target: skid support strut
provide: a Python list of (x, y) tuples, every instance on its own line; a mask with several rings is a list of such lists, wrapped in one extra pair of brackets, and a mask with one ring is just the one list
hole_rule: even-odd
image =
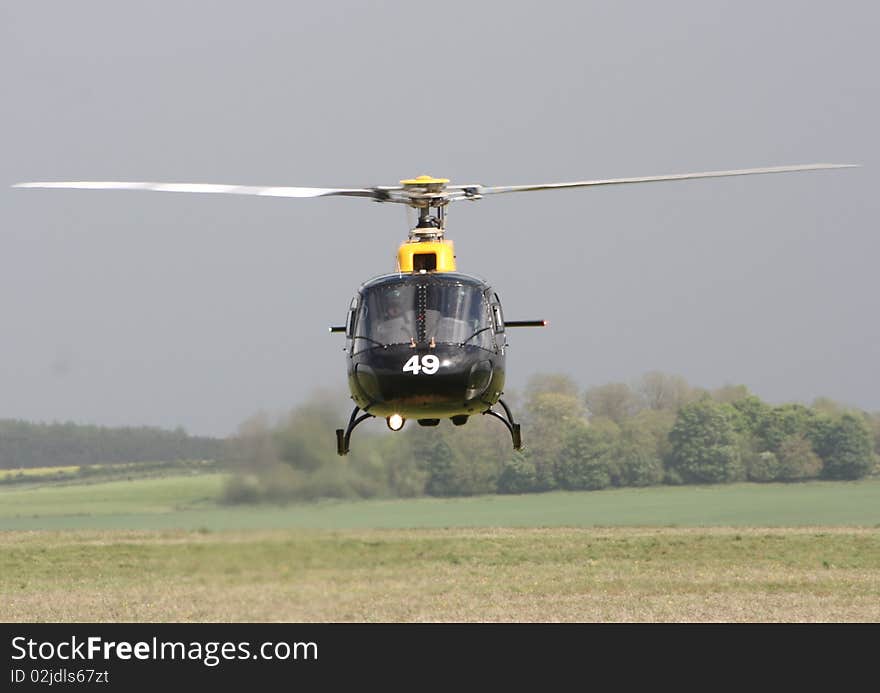
[(360, 408), (356, 406), (352, 411), (348, 425), (346, 429), (336, 429), (337, 447), (338, 455), (343, 456), (349, 452), (350, 448), (350, 439), (353, 431), (360, 423), (368, 418), (372, 418), (374, 416), (366, 412), (358, 416)]
[(482, 414), (489, 415), (501, 421), (507, 428), (511, 434), (514, 450), (520, 450), (522, 445), (521, 437), (520, 424), (514, 422), (511, 411), (504, 401), (500, 399), (498, 401), (504, 409), (504, 415), (490, 408)]

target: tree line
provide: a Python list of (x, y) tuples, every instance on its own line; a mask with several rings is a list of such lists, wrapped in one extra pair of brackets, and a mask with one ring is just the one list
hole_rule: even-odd
[(277, 422), (262, 414), (243, 424), (239, 433), (228, 441), (223, 457), (236, 471), (224, 494), (229, 502), (278, 501), (340, 498), (440, 496), (600, 489), (610, 487), (736, 482), (792, 482), (811, 479), (859, 479), (877, 472), (877, 453), (880, 449), (880, 413), (871, 414), (821, 398), (808, 405), (793, 403), (773, 405), (763, 401), (744, 386), (727, 386), (714, 390), (692, 387), (681, 377), (652, 371), (633, 383), (608, 383), (581, 391), (568, 375), (546, 374), (533, 377), (521, 396), (511, 396), (522, 423), (524, 448), (512, 452), (508, 432), (489, 417), (473, 416), (464, 427), (421, 428), (412, 420), (400, 434), (365, 425), (358, 428), (349, 457), (336, 456), (334, 430), (342, 419), (337, 398), (318, 396)]
[(220, 439), (188, 435), (182, 428), (168, 430), (152, 427), (104, 427), (71, 423), (34, 423), (17, 420), (0, 420), (0, 469), (24, 469), (38, 467), (82, 466), (113, 463), (217, 459), (221, 454), (224, 442)]

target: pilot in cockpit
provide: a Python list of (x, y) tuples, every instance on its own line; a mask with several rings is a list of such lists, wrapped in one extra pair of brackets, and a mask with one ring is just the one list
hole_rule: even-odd
[(409, 343), (415, 335), (415, 325), (411, 324), (411, 313), (406, 310), (405, 302), (399, 290), (391, 290), (383, 297), (382, 306), (382, 318), (376, 328), (376, 339), (384, 344)]

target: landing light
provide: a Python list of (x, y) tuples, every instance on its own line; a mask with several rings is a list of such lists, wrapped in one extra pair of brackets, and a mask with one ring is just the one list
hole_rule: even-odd
[(386, 418), (386, 422), (390, 430), (395, 431), (399, 431), (404, 426), (405, 420), (403, 417), (398, 414), (393, 414)]

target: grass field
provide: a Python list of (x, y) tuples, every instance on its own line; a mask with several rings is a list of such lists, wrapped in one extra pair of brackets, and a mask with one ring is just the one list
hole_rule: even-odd
[(217, 473), (65, 485), (54, 484), (0, 487), (0, 530), (27, 529), (191, 529), (362, 528), (667, 526), (855, 526), (880, 527), (880, 479), (851, 482), (812, 482), (800, 484), (745, 484), (651, 488), (444, 499), (379, 500), (348, 502), (338, 501), (282, 506), (223, 506), (216, 503), (226, 476)]
[(15, 478), (32, 481), (38, 481), (42, 478), (49, 477), (67, 477), (72, 476), (80, 471), (80, 466), (58, 466), (54, 467), (36, 467), (20, 469), (0, 469), (0, 482)]
[(154, 476), (167, 476), (177, 474), (209, 472), (216, 467), (216, 460), (180, 460), (175, 462), (149, 461), (65, 466), (35, 467), (8, 469), (0, 469), (0, 484), (39, 484), (47, 481), (58, 482), (92, 482), (123, 478), (130, 479)]
[(153, 621), (435, 621), (598, 621), (602, 622), (671, 621), (880, 622), (880, 482), (672, 487), (498, 497), (322, 503), (284, 507), (222, 507), (214, 502), (225, 478), (215, 474), (90, 484), (17, 486), (0, 490), (0, 621)]
[(590, 528), (519, 529), (328, 530), (289, 530), (207, 533), (188, 531), (130, 531), (12, 532), (0, 536), (0, 620), (9, 622), (60, 621), (212, 621), (381, 622), (588, 621), (594, 622), (673, 621), (880, 622), (880, 532), (874, 529)]

